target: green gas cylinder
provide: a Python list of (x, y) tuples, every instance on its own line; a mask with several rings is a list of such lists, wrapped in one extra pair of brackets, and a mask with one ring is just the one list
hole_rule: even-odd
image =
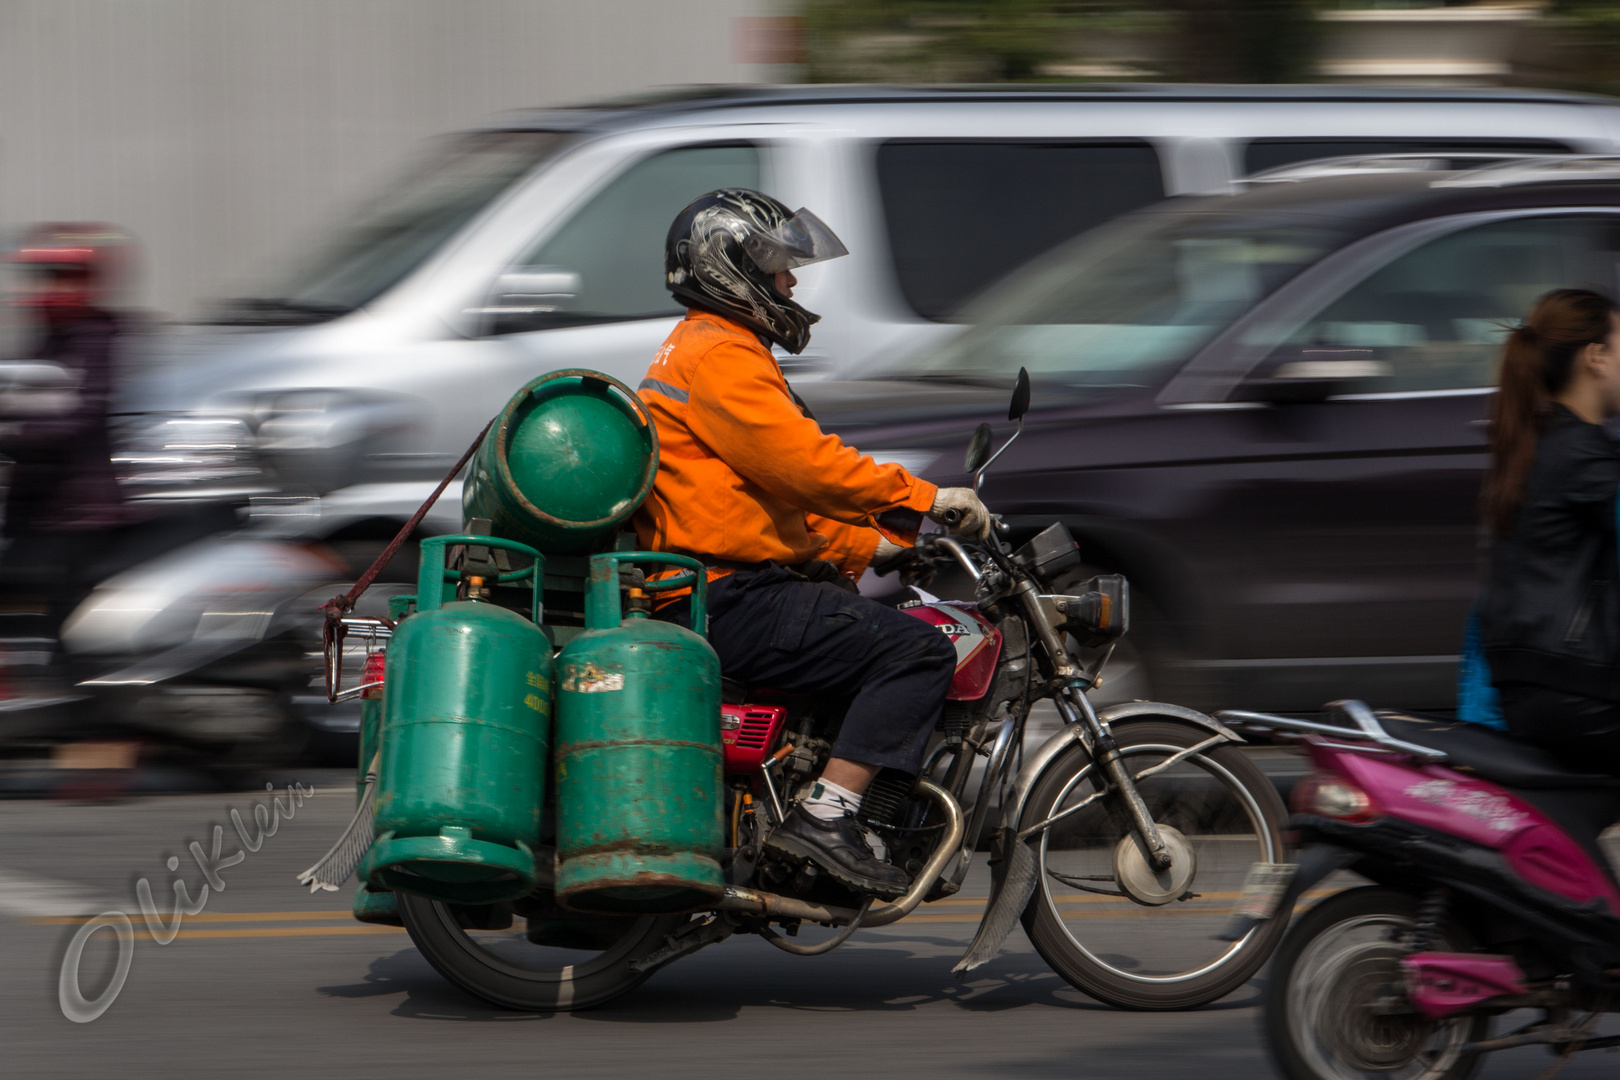
[(650, 492), (657, 469), (658, 449), (656, 431), (643, 404), (628, 386), (601, 373), (566, 369), (530, 381), (502, 410), (471, 463), (463, 489), (463, 519), (489, 518), (493, 534), (519, 540), (553, 554), (584, 554), (600, 546), (636, 509)]
[[(533, 851), (539, 839), (552, 706), (552, 661), (549, 643), (539, 626), (543, 559), (532, 547), (504, 539), (462, 534), (422, 541), (416, 613), (402, 621), (387, 648), (379, 778), (373, 819), (377, 836), (360, 869), (375, 889), (404, 891), (448, 902), (482, 905), (523, 896), (537, 884)], [(531, 579), (532, 603), (529, 618), (487, 600), (488, 576), (466, 575), (468, 600), (442, 601), (445, 547), (450, 543), (507, 549), (533, 558), (531, 567), (498, 575), (503, 580)]]
[[(705, 639), (706, 570), (695, 560), (665, 553), (619, 552), (593, 556), (586, 591), (585, 631), (559, 653), (556, 740), (557, 900), (572, 910), (599, 913), (662, 913), (700, 909), (723, 894), (722, 753), (719, 725), (719, 660)], [(650, 618), (633, 591), (631, 611), (621, 613), (619, 563), (656, 563), (688, 567), (692, 572), (657, 583), (664, 588), (692, 584), (692, 630)]]

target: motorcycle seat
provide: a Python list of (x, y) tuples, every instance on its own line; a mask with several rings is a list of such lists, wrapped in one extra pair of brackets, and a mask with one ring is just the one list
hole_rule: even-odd
[(1620, 777), (1574, 771), (1543, 749), (1499, 731), (1468, 722), (1379, 709), (1376, 719), (1392, 737), (1446, 753), (1451, 767), (1509, 787), (1524, 789), (1568, 789), (1620, 791)]

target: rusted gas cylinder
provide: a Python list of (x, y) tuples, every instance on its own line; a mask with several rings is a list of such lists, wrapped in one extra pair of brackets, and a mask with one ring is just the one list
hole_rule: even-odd
[(475, 455), (463, 488), (463, 519), (489, 518), (494, 535), (511, 538), (552, 554), (583, 554), (602, 547), (650, 493), (658, 465), (657, 434), (644, 405), (626, 385), (596, 371), (565, 370), (548, 374), (529, 383), (506, 405)]
[[(722, 748), (719, 725), (720, 685), (718, 658), (705, 639), (706, 570), (695, 560), (665, 553), (623, 552), (593, 556), (586, 591), (586, 630), (559, 653), (555, 774), (558, 860), (556, 897), (565, 908), (594, 913), (664, 913), (700, 909), (723, 895)], [(692, 583), (692, 630), (649, 618), (644, 607), (621, 611), (619, 564), (640, 562), (681, 566), (692, 572), (659, 582), (662, 588)]]
[[(402, 621), (387, 650), (380, 775), (374, 817), (377, 838), (360, 868), (374, 889), (404, 891), (452, 903), (489, 904), (526, 895), (537, 883), (533, 851), (538, 846), (551, 718), (552, 661), (549, 642), (538, 625), (544, 560), (535, 550), (517, 542), (482, 536), (449, 536), (422, 541), (416, 613)], [(442, 602), (445, 545), (464, 544), (515, 550), (535, 560), (531, 567), (499, 576), (531, 579), (532, 604), (529, 618), (482, 599)]]

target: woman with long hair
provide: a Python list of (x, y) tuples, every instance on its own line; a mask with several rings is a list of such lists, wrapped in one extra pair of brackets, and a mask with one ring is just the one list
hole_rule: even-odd
[(1512, 734), (1542, 746), (1583, 771), (1599, 770), (1620, 774), (1620, 556), (1617, 552), (1616, 504), (1620, 489), (1620, 445), (1603, 425), (1620, 413), (1620, 318), (1611, 299), (1587, 290), (1561, 289), (1542, 296), (1506, 343), (1490, 427), (1491, 458), (1482, 501), (1483, 518), (1493, 540), (1480, 617), (1481, 638), (1504, 720)]

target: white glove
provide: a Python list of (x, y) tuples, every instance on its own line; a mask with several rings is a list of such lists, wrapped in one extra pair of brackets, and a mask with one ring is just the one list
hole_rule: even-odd
[(892, 557), (907, 549), (895, 543), (880, 535), (878, 539), (875, 551), (871, 561), (875, 564), (880, 564)]
[(928, 516), (934, 520), (946, 524), (957, 534), (981, 541), (988, 536), (991, 524), (990, 514), (978, 496), (969, 488), (940, 488)]

